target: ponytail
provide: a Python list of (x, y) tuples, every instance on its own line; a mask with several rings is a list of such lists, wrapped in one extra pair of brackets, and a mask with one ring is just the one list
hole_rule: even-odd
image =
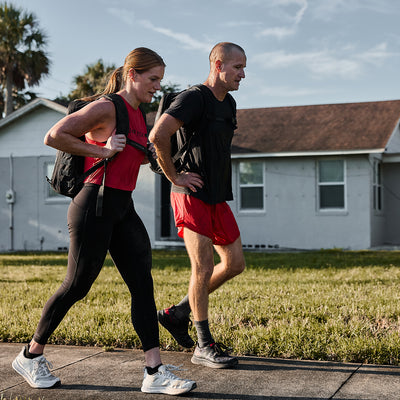
[(85, 97), (79, 100), (86, 101), (93, 101), (107, 94), (114, 93), (118, 92), (122, 88), (123, 84), (123, 68), (122, 66), (112, 71), (109, 75), (108, 82), (104, 90), (94, 95)]

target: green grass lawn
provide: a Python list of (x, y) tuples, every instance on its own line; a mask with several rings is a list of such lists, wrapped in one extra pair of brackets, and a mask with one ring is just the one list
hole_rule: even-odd
[[(317, 360), (327, 360), (400, 365), (400, 252), (379, 251), (349, 252), (332, 250), (328, 251), (289, 253), (245, 253), (247, 267), (244, 273), (224, 285), (210, 296), (210, 319), (211, 329), (216, 339), (230, 346), (235, 354)], [(26, 342), (31, 339), (45, 302), (61, 284), (66, 271), (66, 253), (23, 253), (0, 255), (0, 342)], [(52, 344), (90, 345), (108, 348), (121, 347), (140, 347), (140, 342), (130, 323), (130, 299), (128, 291), (111, 260), (107, 259), (104, 267), (88, 296), (73, 307), (50, 339)], [(189, 262), (185, 251), (157, 251), (153, 251), (153, 271), (156, 303), (159, 308), (176, 303), (186, 294), (190, 273)], [(179, 350), (177, 344), (161, 326), (161, 344), (164, 349)], [(191, 333), (195, 337), (193, 327)]]

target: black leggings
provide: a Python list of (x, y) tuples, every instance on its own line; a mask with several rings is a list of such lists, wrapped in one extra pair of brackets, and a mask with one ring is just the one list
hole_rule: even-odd
[(131, 316), (133, 325), (141, 341), (144, 351), (154, 348), (159, 346), (159, 334), (151, 271), (151, 247), (147, 232), (141, 220), (135, 211), (130, 192), (113, 189), (105, 187), (103, 213), (102, 217), (96, 217), (95, 213), (98, 185), (86, 184), (77, 196), (72, 201), (68, 210), (68, 225), (70, 237), (70, 244), (66, 277), (58, 290), (46, 303), (36, 331), (33, 338), (39, 344), (46, 344), (48, 339), (60, 323), (70, 308), (78, 301), (85, 297), (101, 270), (108, 250), (115, 264), (128, 287), (131, 295)]

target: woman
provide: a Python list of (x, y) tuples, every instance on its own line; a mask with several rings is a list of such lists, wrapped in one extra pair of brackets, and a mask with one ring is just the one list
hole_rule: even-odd
[[(143, 102), (149, 103), (158, 89), (166, 66), (158, 54), (147, 48), (136, 48), (126, 57), (124, 65), (114, 71), (103, 93), (89, 98), (92, 102), (80, 110), (63, 118), (50, 129), (43, 140), (45, 144), (72, 154), (85, 156), (85, 171), (100, 159), (109, 159), (117, 154), (108, 164), (106, 173), (102, 216), (96, 217), (96, 198), (103, 176), (103, 168), (99, 169), (87, 178), (82, 189), (71, 202), (68, 211), (68, 225), (70, 236), (70, 244), (66, 277), (59, 289), (47, 302), (32, 341), (24, 347), (13, 363), (13, 368), (26, 379), (32, 387), (45, 388), (59, 385), (61, 380), (50, 373), (47, 361), (43, 355), (44, 348), (49, 338), (73, 304), (85, 297), (99, 274), (108, 251), (130, 291), (132, 300), (131, 311), (132, 323), (142, 343), (145, 359), (145, 370), (142, 391), (150, 393), (180, 394), (192, 390), (196, 385), (194, 381), (181, 379), (171, 373), (168, 366), (162, 365), (159, 348), (159, 334), (151, 271), (151, 248), (147, 232), (140, 218), (135, 212), (131, 194), (135, 187), (140, 165), (145, 161), (143, 152), (127, 145), (125, 135), (115, 133), (116, 120), (114, 103), (101, 96), (110, 93), (116, 93), (122, 97), (128, 110), (130, 125), (129, 138), (143, 145), (147, 146), (147, 130), (139, 105)], [(86, 142), (78, 139), (86, 134)]]

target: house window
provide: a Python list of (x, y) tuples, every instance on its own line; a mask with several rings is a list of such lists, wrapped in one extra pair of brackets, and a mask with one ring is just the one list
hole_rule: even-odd
[(239, 167), (240, 204), (240, 210), (264, 210), (264, 183), (263, 162), (257, 161), (250, 161), (248, 162), (240, 162)]
[(345, 209), (345, 164), (344, 160), (322, 160), (318, 162), (318, 181), (319, 203), (319, 210), (340, 209)]
[(382, 209), (382, 181), (381, 166), (381, 162), (377, 161), (374, 161), (373, 168), (373, 209), (376, 211), (381, 211)]
[(47, 176), (50, 180), (52, 175), (54, 167), (54, 162), (47, 162), (49, 163), (45, 163), (45, 176), (46, 188), (46, 192), (45, 194), (47, 199), (63, 198), (66, 196), (61, 195), (54, 191), (50, 184), (47, 183)]

